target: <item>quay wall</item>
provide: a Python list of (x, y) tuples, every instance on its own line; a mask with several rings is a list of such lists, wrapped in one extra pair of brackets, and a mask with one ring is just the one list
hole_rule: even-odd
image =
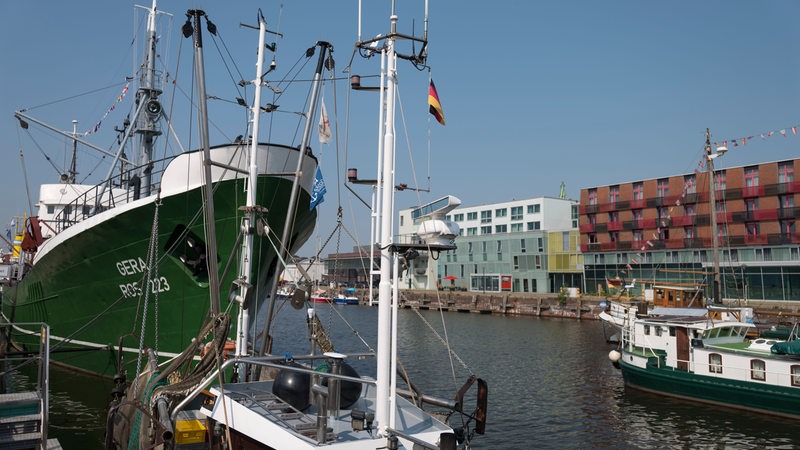
[[(400, 290), (399, 295), (400, 308), (442, 310), (456, 312), (560, 318), (598, 320), (603, 308), (600, 303), (607, 301), (606, 297), (582, 295), (575, 297), (560, 297), (556, 294), (550, 293), (539, 294), (529, 293), (489, 293), (454, 291), (418, 290)], [(753, 307), (757, 321), (764, 323), (776, 323), (800, 320), (800, 301), (752, 301), (740, 305)], [(726, 304), (734, 304), (726, 300)]]
[(417, 290), (401, 290), (399, 294), (399, 304), (401, 308), (444, 310), (457, 312), (544, 317), (553, 317), (596, 320), (603, 309), (599, 304), (607, 299), (603, 297), (585, 296), (560, 298), (555, 294), (489, 293), (451, 291)]

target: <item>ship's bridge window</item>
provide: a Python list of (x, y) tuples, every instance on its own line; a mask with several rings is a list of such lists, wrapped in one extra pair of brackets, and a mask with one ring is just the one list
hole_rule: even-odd
[(709, 356), (709, 373), (715, 373), (722, 374), (722, 355), (715, 353), (711, 353)]
[(655, 329), (655, 335), (660, 337), (661, 335), (662, 337), (662, 327), (660, 326), (656, 326)]
[(718, 336), (721, 337), (726, 337), (731, 335), (731, 328), (722, 328), (718, 330), (720, 331), (719, 332)]
[(669, 327), (669, 335), (673, 337), (676, 336), (676, 328), (674, 327)]
[(759, 381), (765, 381), (766, 379), (765, 362), (762, 360), (751, 360), (750, 364), (751, 366), (751, 379)]
[(650, 335), (650, 325), (645, 324), (644, 327), (644, 334), (646, 335)]
[(707, 330), (703, 332), (703, 339), (709, 339), (716, 338), (718, 335), (719, 329), (710, 329), (712, 330)]
[(791, 377), (791, 382), (792, 386), (800, 386), (800, 365), (792, 365), (790, 369)]

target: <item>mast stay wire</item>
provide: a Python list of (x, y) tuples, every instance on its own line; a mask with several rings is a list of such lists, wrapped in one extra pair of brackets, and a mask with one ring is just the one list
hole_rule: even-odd
[[(438, 308), (443, 332), (443, 336), (438, 333), (424, 317), (417, 311), (418, 317), (423, 321), (442, 343), (445, 347), (448, 353), (451, 370), (452, 380), (455, 386), (457, 384), (455, 371), (454, 358), (472, 375), (472, 372), (462, 359), (455, 352), (450, 344), (444, 312), (442, 308)], [(416, 169), (411, 148), (405, 112), (400, 91), (399, 83), (397, 83), (397, 103), (399, 107), (402, 124), (406, 142), (406, 148), (410, 162), (412, 177), (415, 186), (419, 185)], [(430, 192), (430, 185), (427, 190), (420, 189), (415, 187), (415, 191), (417, 196), (417, 204), (422, 205), (421, 191)], [(437, 289), (437, 300), (441, 306), (440, 292)], [(428, 246), (428, 254), (433, 256), (434, 252)]]

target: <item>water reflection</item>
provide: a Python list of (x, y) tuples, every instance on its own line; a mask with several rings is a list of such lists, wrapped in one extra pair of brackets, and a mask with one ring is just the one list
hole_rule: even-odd
[[(489, 404), (487, 434), (473, 441), (473, 449), (587, 448), (629, 449), (682, 448), (786, 449), (795, 448), (798, 422), (676, 400), (625, 389), (620, 374), (609, 362), (607, 356), (612, 347), (604, 342), (602, 327), (599, 322), (491, 316), (462, 313), (444, 313), (445, 325), (439, 312), (401, 310), (398, 353), (404, 369), (425, 394), (451, 398), (472, 372), (489, 382)], [(59, 371), (53, 377), (53, 434), (58, 436), (65, 448), (101, 448), (103, 424), (111, 383)], [(318, 314), (340, 352), (363, 352), (376, 347), (377, 308), (320, 304)], [(276, 354), (306, 354), (309, 349), (304, 311), (285, 309), (279, 313), (274, 330)], [(374, 375), (374, 360), (349, 361), (361, 374)], [(448, 340), (456, 357), (451, 360), (441, 340)], [(473, 397), (467, 399), (467, 407), (475, 405)]]

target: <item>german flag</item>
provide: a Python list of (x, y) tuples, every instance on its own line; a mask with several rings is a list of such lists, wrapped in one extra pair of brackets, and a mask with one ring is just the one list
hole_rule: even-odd
[(433, 115), (440, 124), (445, 125), (445, 121), (441, 104), (439, 100), (439, 97), (434, 84), (432, 80), (430, 82), (428, 100), (430, 113)]

